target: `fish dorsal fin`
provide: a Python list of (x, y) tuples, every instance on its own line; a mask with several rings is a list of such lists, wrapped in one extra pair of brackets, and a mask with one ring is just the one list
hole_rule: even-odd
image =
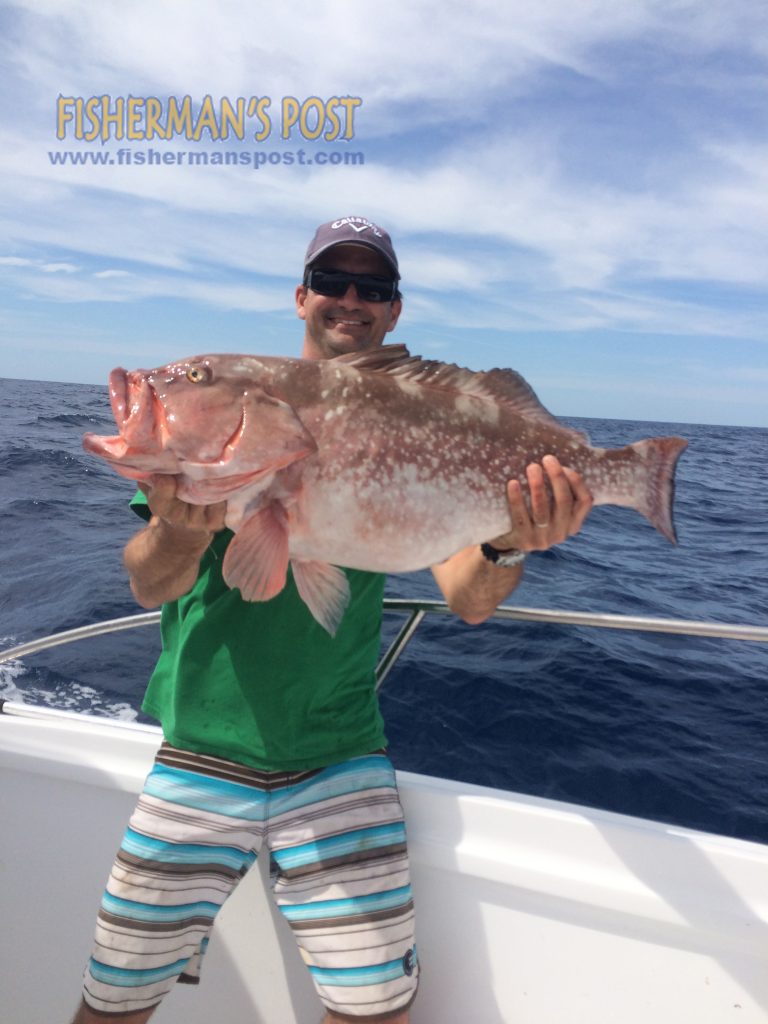
[(398, 366), (420, 361), (419, 357), (412, 357), (404, 344), (392, 344), (378, 347), (374, 349), (344, 354), (333, 358), (330, 362), (346, 364), (360, 370), (373, 371), (389, 371)]
[(429, 387), (435, 387), (499, 403), (517, 414), (560, 429), (583, 441), (589, 440), (585, 434), (563, 424), (544, 407), (527, 381), (516, 371), (508, 369), (493, 369), (489, 371), (474, 371), (454, 365), (410, 355), (404, 344), (382, 346), (378, 349), (342, 355), (332, 360), (369, 372), (384, 373)]

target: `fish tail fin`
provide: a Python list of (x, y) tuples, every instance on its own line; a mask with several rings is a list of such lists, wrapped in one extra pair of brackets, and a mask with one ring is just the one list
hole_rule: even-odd
[(677, 542), (673, 519), (674, 477), (677, 460), (689, 442), (678, 437), (661, 437), (634, 442), (630, 446), (642, 460), (645, 465), (647, 473), (645, 484), (639, 495), (636, 508), (661, 533), (673, 544)]

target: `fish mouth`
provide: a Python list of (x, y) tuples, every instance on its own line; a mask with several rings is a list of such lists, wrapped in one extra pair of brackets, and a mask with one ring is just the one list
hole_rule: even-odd
[(120, 367), (109, 373), (109, 392), (111, 408), (121, 436), (131, 448), (157, 448), (166, 428), (166, 419), (165, 410), (154, 389), (142, 372), (127, 373)]
[(111, 409), (118, 428), (121, 429), (127, 417), (126, 412), (128, 401), (128, 377), (126, 371), (121, 368), (116, 368), (109, 374), (108, 387)]
[(134, 480), (151, 480), (154, 474), (170, 474), (178, 472), (178, 461), (175, 455), (165, 448), (169, 433), (165, 409), (153, 386), (142, 371), (128, 373), (120, 367), (110, 373), (108, 387), (111, 408), (119, 433), (115, 438), (86, 433), (83, 438), (83, 447), (88, 451), (105, 459), (122, 475)]

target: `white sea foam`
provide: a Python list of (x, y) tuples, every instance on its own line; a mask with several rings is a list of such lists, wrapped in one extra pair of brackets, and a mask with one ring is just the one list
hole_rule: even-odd
[[(127, 701), (115, 701), (92, 687), (74, 681), (60, 682), (53, 686), (47, 686), (25, 679), (29, 671), (21, 659), (13, 659), (0, 666), (0, 699), (15, 703), (25, 703), (33, 706), (71, 711), (127, 721), (135, 721), (139, 714)], [(1, 637), (0, 648), (9, 648), (17, 642), (14, 637)]]
[[(14, 659), (0, 666), (0, 699), (17, 702), (23, 700), (23, 695), (16, 684), (16, 679), (20, 676), (24, 674), (24, 667), (21, 661)], [(9, 638), (3, 638), (0, 642), (3, 646), (12, 646), (7, 642)]]

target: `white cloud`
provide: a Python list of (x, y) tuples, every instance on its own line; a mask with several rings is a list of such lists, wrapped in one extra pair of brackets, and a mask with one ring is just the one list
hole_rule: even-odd
[[(426, 100), (444, 93), (447, 66), (454, 81), (476, 94), (543, 64), (583, 65), (582, 51), (594, 42), (650, 28), (656, 20), (652, 3), (585, 0), (578, 7), (564, 2), (518, 6), (514, 9), (491, 2), (458, 3), (454, 0), (433, 0), (382, 7), (330, 0), (322, 5), (302, 0), (288, 7), (253, 5), (243, 0), (221, 0), (214, 18), (208, 6), (192, 7), (180, 0), (157, 4), (148, 0), (139, 0), (129, 6), (73, 0), (69, 2), (28, 2), (18, 6), (29, 13), (20, 33), (25, 44), (17, 58), (32, 79), (47, 79), (59, 92), (75, 92), (83, 81), (105, 81), (105, 91), (121, 87), (129, 77), (168, 92), (187, 92), (201, 96), (212, 91), (248, 94), (268, 88), (277, 95), (296, 95), (297, 79), (306, 78), (311, 91), (335, 92), (346, 82), (359, 83), (374, 101)], [(62, 50), (70, 57), (68, 65), (57, 62)]]
[[(440, 350), (440, 330), (533, 331), (610, 330), (766, 339), (768, 146), (756, 129), (761, 113), (754, 100), (764, 72), (763, 0), (550, 0), (538, 4), (425, 0), (381, 7), (336, 0), (321, 5), (303, 0), (286, 7), (222, 0), (215, 12), (183, 3), (28, 0), (10, 9), (0, 142), (2, 267), (17, 295), (60, 303), (136, 302), (158, 297), (246, 312), (285, 311), (310, 231), (319, 221), (341, 213), (361, 213), (383, 222), (394, 234), (404, 274), (406, 320)], [(364, 168), (53, 166), (54, 108), (58, 93), (214, 97), (354, 94), (364, 98), (352, 147), (366, 152)], [(594, 151), (574, 137), (576, 123), (595, 130)], [(165, 153), (213, 147), (178, 141), (161, 144)], [(66, 141), (79, 152), (112, 152), (114, 148)], [(636, 147), (622, 159), (621, 146), (628, 137)], [(734, 298), (740, 288), (752, 298), (741, 306)]]
[[(351, 0), (302, 0), (287, 6), (255, 5), (245, 0), (222, 0), (215, 6), (191, 6), (182, 0), (137, 0), (129, 5), (85, 0), (26, 0), (13, 9), (22, 12), (13, 35), (12, 62), (41, 95), (83, 95), (87, 85), (92, 94), (171, 94), (249, 96), (361, 95), (376, 118), (368, 126), (373, 133), (404, 129), (397, 120), (406, 107), (414, 125), (447, 121), (458, 113), (475, 112), (484, 98), (519, 94), (530, 89), (542, 72), (555, 67), (572, 71), (577, 76), (609, 80), (620, 74), (605, 51), (607, 46), (637, 41), (683, 53), (707, 52), (734, 39), (743, 47), (759, 49), (761, 0), (597, 0), (500, 3), (496, 0), (422, 0), (410, 4), (362, 5)], [(443, 103), (450, 92), (452, 105)]]
[[(484, 107), (537, 88), (542, 71), (556, 67), (609, 83), (621, 77), (621, 65), (611, 64), (606, 47), (637, 42), (687, 54), (733, 40), (748, 50), (756, 44), (747, 32), (760, 10), (755, 3), (586, 0), (577, 6), (563, 0), (537, 5), (478, 2), (462, 6), (428, 0), (391, 9), (360, 8), (343, 0), (264, 10), (233, 0), (221, 4), (214, 19), (207, 9), (142, 1), (129, 6), (38, 0), (24, 4), (14, 52), (47, 116), (25, 121), (24, 131), (6, 129), (0, 152), (8, 191), (6, 230), (34, 245), (57, 246), (194, 273), (194, 262), (292, 275), (309, 225), (343, 206), (377, 216), (397, 230), (416, 283), (430, 287), (462, 278), (462, 259), (451, 251), (452, 269), (446, 266), (445, 244), (414, 243), (414, 257), (409, 257), (409, 237), (428, 232), (448, 238), (459, 255), (465, 241), (486, 241), (485, 279), (509, 276), (508, 246), (528, 252), (547, 282), (565, 289), (602, 287), (642, 266), (644, 277), (716, 279), (759, 283), (766, 280), (764, 152), (715, 137), (681, 140), (683, 165), (653, 190), (574, 179), (559, 143), (557, 118), (499, 138), (473, 130), (473, 113), (483, 122)], [(237, 95), (269, 91), (276, 97), (310, 91), (323, 95), (340, 88), (343, 77), (365, 100), (364, 137), (454, 119), (456, 144), (421, 150), (405, 171), (396, 156), (371, 159), (365, 168), (313, 170), (311, 177), (286, 167), (243, 171), (230, 168), (152, 167), (53, 167), (48, 163), (55, 94), (92, 92)], [(491, 245), (501, 246), (503, 256), (492, 259)], [(168, 60), (168, 40), (174, 39), (174, 60)], [(181, 143), (163, 147), (171, 153), (186, 148)]]
[(14, 267), (28, 267), (34, 265), (34, 261), (25, 258), (17, 257), (0, 257), (0, 265)]
[(73, 264), (64, 262), (50, 263), (44, 263), (46, 262), (40, 264), (40, 270), (46, 273), (76, 273), (79, 268)]
[(17, 268), (26, 268), (50, 274), (53, 273), (76, 273), (79, 268), (73, 264), (65, 262), (50, 262), (39, 259), (32, 259), (20, 257), (0, 257), (0, 265)]

